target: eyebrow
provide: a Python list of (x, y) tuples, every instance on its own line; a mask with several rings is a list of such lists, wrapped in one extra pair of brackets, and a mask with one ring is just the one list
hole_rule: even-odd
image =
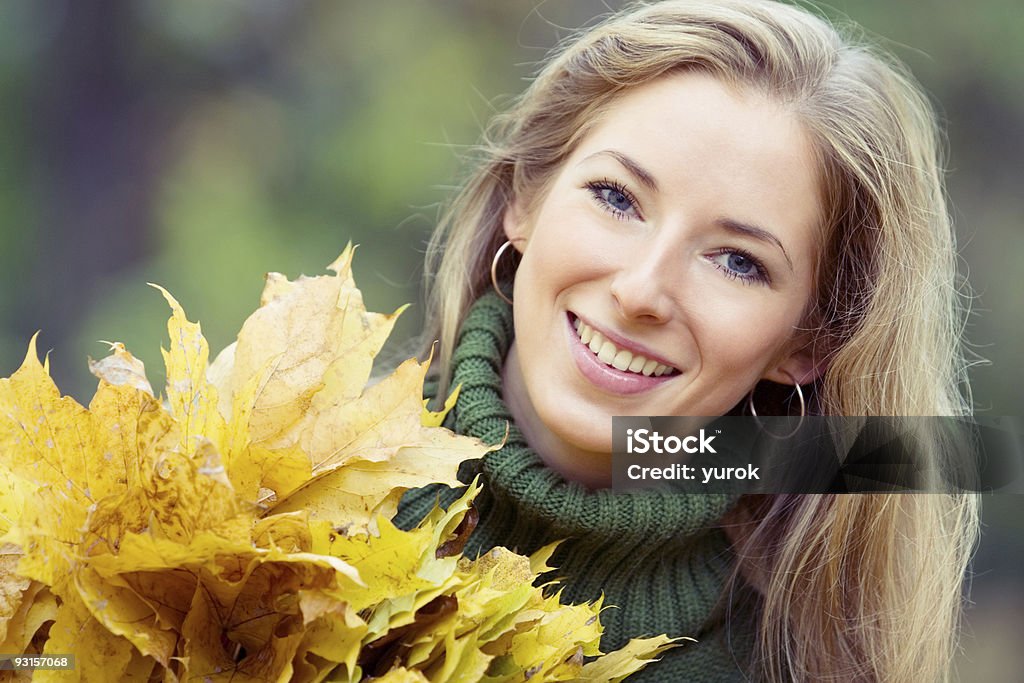
[(791, 270), (795, 270), (791, 259), (780, 240), (771, 232), (766, 229), (744, 223), (727, 218), (718, 218), (715, 223), (731, 232), (751, 237), (758, 240), (776, 245), (780, 249), (788, 264)]
[(639, 164), (621, 152), (611, 149), (607, 149), (591, 154), (580, 162), (581, 163), (598, 156), (609, 156), (617, 161), (624, 167), (643, 185), (653, 192), (659, 192), (658, 185), (652, 174), (647, 171)]
[[(716, 224), (731, 232), (753, 238), (777, 246), (785, 258), (791, 270), (795, 270), (792, 260), (779, 239), (770, 230), (724, 217), (716, 220)], [(643, 185), (653, 192), (659, 192), (659, 187), (653, 175), (628, 156), (614, 149), (606, 149), (594, 153), (583, 159), (580, 164), (597, 156), (608, 156), (616, 160), (624, 167)]]

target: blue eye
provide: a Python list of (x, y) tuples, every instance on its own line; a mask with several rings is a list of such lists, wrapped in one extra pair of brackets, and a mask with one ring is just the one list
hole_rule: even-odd
[(633, 207), (631, 202), (625, 194), (617, 190), (607, 188), (600, 191), (601, 198), (613, 208), (627, 213)]
[(611, 213), (617, 218), (623, 219), (640, 218), (638, 203), (633, 195), (622, 185), (609, 179), (595, 182), (588, 183), (586, 187), (602, 207)]
[(728, 277), (740, 280), (747, 284), (770, 284), (770, 278), (767, 270), (761, 262), (752, 255), (744, 251), (731, 248), (724, 248), (714, 252), (707, 257), (711, 263)]
[(727, 261), (727, 267), (738, 274), (745, 275), (756, 269), (754, 262), (742, 255), (737, 253), (731, 253)]

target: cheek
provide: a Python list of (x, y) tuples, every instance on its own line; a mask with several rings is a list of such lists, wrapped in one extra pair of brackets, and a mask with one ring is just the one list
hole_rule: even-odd
[(539, 221), (525, 250), (517, 279), (521, 275), (529, 280), (524, 284), (550, 287), (565, 286), (602, 277), (614, 263), (611, 257), (614, 251), (602, 234), (600, 226), (593, 225), (578, 216), (566, 216), (550, 215)]
[(781, 356), (797, 333), (795, 328), (799, 321), (802, 309), (797, 302), (767, 302), (765, 297), (754, 296), (748, 291), (731, 297), (718, 297), (716, 302), (712, 296), (700, 297), (706, 303), (699, 317), (699, 341), (705, 363), (720, 367), (733, 368), (740, 372), (760, 373)]

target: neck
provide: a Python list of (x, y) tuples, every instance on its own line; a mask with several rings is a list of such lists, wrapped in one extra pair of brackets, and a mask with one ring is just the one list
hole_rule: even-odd
[(534, 410), (525, 388), (517, 346), (513, 340), (502, 371), (503, 398), (516, 424), (521, 430), (527, 442), (545, 464), (567, 480), (577, 482), (590, 489), (610, 488), (612, 482), (611, 453), (585, 450), (568, 443), (545, 425)]

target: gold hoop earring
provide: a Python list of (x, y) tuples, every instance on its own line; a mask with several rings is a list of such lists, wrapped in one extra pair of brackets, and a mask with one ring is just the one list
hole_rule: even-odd
[(499, 261), (506, 249), (512, 245), (511, 241), (507, 240), (499, 247), (492, 261), (491, 265), (490, 274), (492, 286), (499, 297), (512, 306), (512, 299), (505, 295), (498, 284), (497, 277), (497, 270)]
[(795, 428), (787, 434), (783, 435), (777, 435), (765, 429), (764, 425), (759, 418), (754, 407), (753, 396), (756, 386), (749, 392), (747, 401), (750, 412), (759, 426), (765, 433), (774, 438), (781, 439), (788, 439), (797, 433), (802, 426), (806, 415), (806, 402), (800, 384), (792, 374), (786, 370), (782, 370), (793, 382), (793, 386), (800, 402), (800, 418)]

